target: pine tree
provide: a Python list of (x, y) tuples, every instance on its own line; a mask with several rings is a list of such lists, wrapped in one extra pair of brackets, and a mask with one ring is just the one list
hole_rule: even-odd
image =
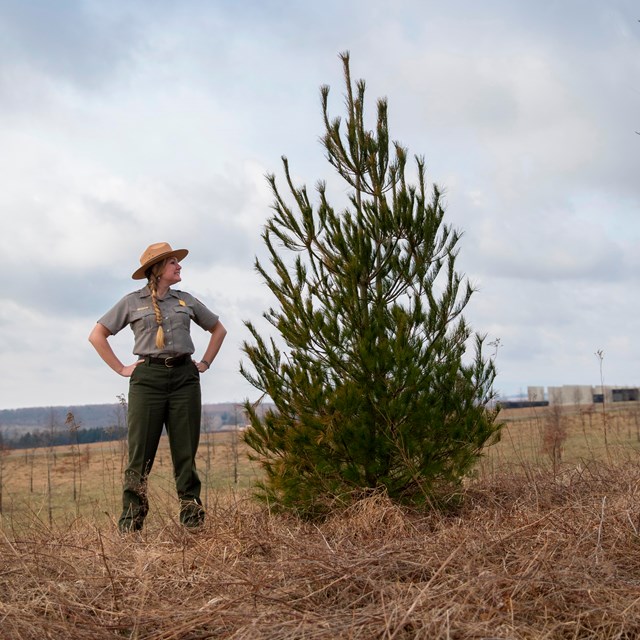
[[(278, 303), (263, 314), (276, 333), (265, 339), (251, 322), (246, 323), (254, 341), (242, 347), (253, 368), (241, 365), (241, 373), (273, 402), (275, 408), (260, 416), (250, 403), (245, 404), (251, 422), (244, 438), (266, 473), (257, 493), (274, 505), (308, 516), (320, 516), (335, 504), (344, 504), (371, 491), (385, 491), (392, 499), (412, 505), (431, 504), (452, 493), (480, 456), (484, 446), (499, 438), (500, 425), (489, 405), (493, 398), (494, 362), (482, 354), (483, 337), (473, 333), (462, 314), (474, 290), (455, 267), (461, 233), (445, 223), (442, 196), (436, 185), (427, 195), (424, 159), (415, 158), (415, 185), (406, 183), (407, 150), (389, 139), (386, 98), (378, 100), (375, 131), (366, 130), (364, 118), (365, 81), (351, 82), (349, 53), (341, 53), (346, 87), (346, 122), (328, 117), (328, 86), (320, 88), (325, 130), (322, 141), (328, 161), (348, 186), (349, 204), (338, 213), (329, 202), (326, 183), (317, 183), (318, 202), (314, 206), (305, 187), (294, 186), (286, 156), (282, 159), (291, 205), (284, 199), (273, 175), (267, 176), (274, 196), (273, 212), (261, 234), (269, 254), (270, 269), (256, 260), (256, 267)], [(464, 358), (471, 341), (475, 356)]]

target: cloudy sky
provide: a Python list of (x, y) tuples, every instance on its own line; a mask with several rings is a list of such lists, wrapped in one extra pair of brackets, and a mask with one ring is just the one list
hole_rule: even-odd
[[(332, 175), (318, 140), (322, 132), (319, 86), (331, 85), (331, 113), (342, 114), (342, 71), (338, 53), (350, 50), (354, 77), (366, 79), (371, 114), (378, 96), (389, 98), (391, 136), (426, 159), (430, 178), (446, 192), (448, 221), (465, 231), (458, 265), (477, 287), (466, 317), (490, 342), (499, 339), (497, 389), (505, 396), (516, 395), (531, 385), (600, 384), (600, 349), (605, 384), (640, 385), (640, 134), (640, 7), (630, 0), (539, 0), (535, 3), (510, 0), (326, 0), (314, 3), (290, 0), (109, 0), (0, 0), (0, 249), (6, 277), (0, 290), (0, 408), (116, 402), (128, 385), (101, 361), (86, 339), (96, 319), (137, 285), (130, 277), (145, 246), (161, 240), (191, 250), (183, 265), (183, 288), (197, 295), (219, 314), (229, 333), (222, 353), (202, 382), (205, 402), (239, 401), (259, 396), (238, 373), (245, 319), (257, 320), (272, 299), (252, 268), (255, 255), (262, 253), (260, 231), (270, 212), (271, 196), (263, 175), (271, 171), (281, 178), (280, 156), (287, 155), (297, 180), (310, 186)], [(131, 333), (126, 329), (111, 341), (123, 362), (133, 362)], [(196, 328), (194, 332), (200, 356), (207, 337)]]

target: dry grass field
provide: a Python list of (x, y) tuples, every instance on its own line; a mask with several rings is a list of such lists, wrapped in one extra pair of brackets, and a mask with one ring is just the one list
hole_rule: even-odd
[(461, 501), (447, 512), (412, 513), (390, 503), (383, 495), (370, 497), (320, 523), (306, 523), (289, 516), (277, 515), (251, 500), (248, 487), (258, 471), (249, 464), (234, 433), (216, 434), (202, 443), (198, 465), (206, 487), (207, 525), (192, 534), (179, 527), (169, 454), (164, 443), (151, 477), (151, 512), (143, 532), (121, 537), (113, 523), (118, 516), (123, 458), (121, 442), (51, 450), (5, 452), (2, 458), (2, 514), (0, 518), (0, 639), (74, 638), (155, 640), (221, 638), (246, 639), (538, 639), (640, 639), (640, 472), (639, 405), (628, 403), (609, 407), (521, 409), (502, 412), (506, 425), (501, 442), (491, 448), (462, 491)]

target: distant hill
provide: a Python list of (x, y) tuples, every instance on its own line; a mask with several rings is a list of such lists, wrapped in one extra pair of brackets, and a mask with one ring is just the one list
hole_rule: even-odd
[[(117, 403), (109, 404), (45, 407), (38, 407), (0, 410), (0, 429), (5, 436), (17, 435), (30, 431), (35, 432), (45, 430), (61, 430), (66, 428), (66, 420), (69, 413), (73, 414), (76, 425), (83, 429), (123, 427), (126, 423), (126, 408)], [(203, 426), (207, 431), (214, 430), (236, 425), (243, 426), (246, 422), (242, 405), (234, 403), (203, 404)], [(262, 406), (263, 410), (272, 405), (267, 405)]]

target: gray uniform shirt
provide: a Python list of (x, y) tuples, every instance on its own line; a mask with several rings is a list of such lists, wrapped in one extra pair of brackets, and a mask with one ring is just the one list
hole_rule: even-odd
[(104, 326), (114, 335), (126, 326), (130, 324), (135, 339), (133, 354), (140, 356), (169, 356), (195, 353), (195, 349), (190, 333), (190, 324), (192, 320), (206, 331), (210, 331), (218, 322), (218, 316), (193, 296), (185, 292), (169, 289), (164, 298), (158, 300), (163, 319), (162, 323), (165, 341), (164, 350), (156, 348), (155, 341), (158, 328), (149, 287), (125, 295), (114, 307), (97, 321)]

